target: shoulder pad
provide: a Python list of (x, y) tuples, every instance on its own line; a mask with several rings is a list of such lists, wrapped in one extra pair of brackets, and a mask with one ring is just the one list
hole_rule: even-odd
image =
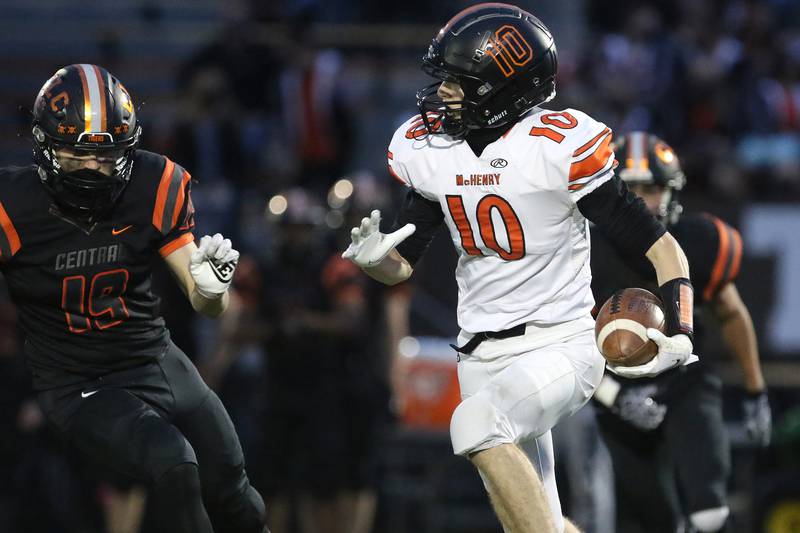
[(575, 201), (606, 180), (596, 180), (606, 174), (617, 165), (611, 145), (612, 131), (606, 125), (575, 109), (567, 109), (562, 111), (541, 110), (525, 119), (525, 127), (528, 131), (528, 135), (535, 137), (544, 137), (549, 140), (548, 149), (544, 152), (546, 157), (559, 168), (563, 169), (567, 182), (567, 186)]
[[(405, 121), (395, 132), (390, 143), (388, 151), (390, 171), (396, 179), (409, 186), (413, 187), (413, 177), (403, 173), (403, 169), (414, 159), (431, 148), (446, 148), (461, 141), (447, 135), (437, 134), (433, 135), (429, 134), (420, 114), (418, 114)], [(428, 113), (429, 120), (433, 121), (434, 127), (439, 127), (438, 114)]]

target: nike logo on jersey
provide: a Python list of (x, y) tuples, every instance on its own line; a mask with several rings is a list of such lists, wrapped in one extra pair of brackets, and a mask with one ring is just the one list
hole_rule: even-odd
[(134, 226), (132, 224), (118, 230), (116, 228), (112, 228), (111, 233), (115, 236), (120, 234), (126, 231), (132, 227)]
[(98, 392), (100, 390), (93, 390), (95, 391), (86, 392), (82, 392), (81, 395), (82, 398), (87, 398)]
[(500, 185), (500, 173), (493, 173), (491, 174), (471, 174), (466, 177), (461, 174), (456, 174), (456, 186), (477, 186)]

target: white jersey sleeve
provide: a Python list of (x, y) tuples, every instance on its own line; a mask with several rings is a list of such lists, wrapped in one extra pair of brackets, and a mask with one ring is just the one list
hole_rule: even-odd
[(546, 137), (555, 142), (553, 149), (547, 152), (551, 167), (555, 167), (563, 185), (569, 192), (570, 199), (575, 202), (610, 179), (617, 164), (611, 147), (612, 131), (606, 125), (575, 109), (569, 109), (559, 112), (542, 112), (535, 115), (531, 135)]

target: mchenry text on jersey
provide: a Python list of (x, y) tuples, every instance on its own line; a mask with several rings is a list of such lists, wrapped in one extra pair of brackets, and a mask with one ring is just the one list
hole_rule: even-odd
[(456, 186), (483, 186), (500, 185), (500, 173), (490, 173), (488, 174), (469, 174), (466, 178), (461, 174), (456, 174)]

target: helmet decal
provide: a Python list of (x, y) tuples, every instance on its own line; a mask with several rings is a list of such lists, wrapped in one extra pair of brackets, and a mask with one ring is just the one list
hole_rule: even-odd
[(516, 71), (515, 67), (523, 66), (530, 62), (533, 58), (533, 48), (525, 39), (515, 27), (510, 25), (505, 25), (496, 31), (494, 37), (487, 46), (487, 49), (505, 77), (511, 77)]
[(86, 64), (79, 64), (77, 67), (83, 87), (84, 103), (84, 133), (105, 132), (107, 124), (106, 111), (106, 92), (105, 83), (101, 74), (97, 66)]

